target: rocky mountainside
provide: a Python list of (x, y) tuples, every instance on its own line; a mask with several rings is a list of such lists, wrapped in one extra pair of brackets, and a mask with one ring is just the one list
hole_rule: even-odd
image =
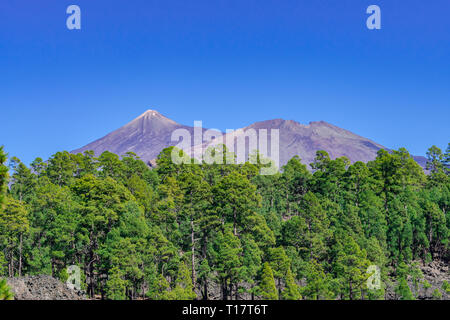
[(165, 117), (158, 112), (153, 110), (148, 110), (137, 118), (124, 126), (93, 142), (79, 149), (73, 151), (73, 153), (80, 153), (89, 150), (93, 150), (97, 156), (105, 151), (109, 151), (119, 155), (123, 155), (127, 152), (133, 152), (140, 156), (142, 160), (147, 161), (151, 160), (157, 157), (161, 150), (177, 143), (171, 141), (172, 132), (177, 129), (186, 129), (193, 133), (193, 128), (179, 124)]
[[(71, 290), (63, 283), (53, 277), (44, 275), (35, 276), (12, 278), (7, 279), (7, 282), (13, 292), (15, 300), (86, 300), (87, 298), (84, 292)], [(439, 261), (434, 261), (425, 265), (420, 264), (420, 268), (424, 276), (416, 290), (410, 277), (408, 280), (409, 285), (413, 292), (416, 299), (423, 300), (429, 300), (433, 298), (432, 294), (434, 290), (440, 290), (443, 300), (450, 300), (450, 294), (442, 288), (444, 281), (450, 282), (450, 271), (449, 267), (445, 262)], [(220, 300), (221, 295), (220, 288), (217, 284), (209, 283), (208, 288), (211, 300)], [(394, 291), (395, 283), (390, 283), (387, 288), (385, 298), (389, 300), (394, 300), (398, 299)], [(240, 293), (237, 297), (240, 299), (248, 300), (252, 298), (250, 293)], [(428, 281), (431, 287), (425, 288), (423, 284), (424, 280)], [(305, 285), (301, 281), (298, 285)], [(200, 297), (200, 292), (197, 293)]]
[[(323, 121), (310, 123), (305, 125), (292, 120), (275, 119), (255, 123), (251, 125), (224, 136), (224, 141), (232, 139), (236, 142), (237, 137), (245, 135), (248, 129), (254, 129), (257, 133), (261, 129), (267, 129), (270, 150), (270, 129), (279, 129), (279, 140), (280, 146), (279, 151), (280, 166), (286, 164), (288, 160), (297, 155), (301, 158), (303, 163), (308, 164), (312, 162), (317, 150), (326, 150), (332, 158), (347, 156), (352, 162), (361, 161), (366, 162), (374, 159), (378, 150), (385, 147), (373, 141)], [(121, 155), (131, 151), (140, 156), (143, 161), (148, 162), (155, 159), (162, 149), (171, 146), (177, 145), (179, 141), (172, 141), (171, 137), (174, 130), (179, 129), (187, 129), (193, 137), (194, 128), (189, 126), (181, 125), (153, 110), (148, 110), (140, 116), (124, 126), (93, 142), (71, 152), (76, 153), (93, 150), (97, 156), (106, 150)], [(210, 143), (192, 145), (196, 157), (206, 149), (207, 145), (215, 144), (214, 140)], [(414, 157), (420, 165), (425, 166), (426, 161), (425, 157)], [(203, 133), (207, 129), (203, 128)]]
[[(444, 261), (436, 260), (426, 264), (418, 262), (421, 271), (423, 275), (416, 287), (411, 276), (408, 276), (408, 284), (414, 296), (418, 300), (432, 300), (434, 291), (439, 291), (442, 296), (441, 300), (450, 300), (450, 292), (443, 289), (444, 280), (445, 281), (450, 284), (450, 270), (448, 264)], [(389, 300), (396, 300), (398, 297), (395, 292), (395, 287), (396, 283), (392, 283), (387, 286), (385, 298)], [(424, 284), (424, 282), (428, 282), (429, 286), (428, 289)]]
[(71, 289), (65, 284), (50, 276), (40, 275), (38, 276), (20, 277), (7, 279), (8, 286), (10, 287), (14, 295), (14, 300), (83, 300), (87, 298), (84, 293), (80, 291), (75, 291)]

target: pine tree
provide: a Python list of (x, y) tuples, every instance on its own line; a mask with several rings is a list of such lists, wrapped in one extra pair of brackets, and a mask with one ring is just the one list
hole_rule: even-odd
[[(3, 164), (5, 163), (7, 159), (6, 155), (3, 150), (3, 146), (0, 146), (0, 216), (4, 215), (3, 214), (5, 197), (7, 185), (6, 185), (8, 177), (8, 168)], [(0, 252), (0, 275), (4, 275), (6, 268), (7, 261), (4, 252)]]
[(445, 279), (442, 284), (442, 289), (446, 294), (450, 294), (450, 285)]
[(243, 258), (241, 254), (243, 250), (240, 239), (234, 235), (232, 225), (225, 225), (223, 232), (218, 232), (215, 237), (213, 244), (209, 249), (209, 253), (211, 256), (212, 264), (217, 273), (222, 292), (222, 299), (226, 300), (233, 295), (232, 289), (244, 275), (242, 272)]
[[(192, 278), (192, 283), (196, 283), (197, 279), (196, 270), (197, 243), (196, 239), (198, 234), (200, 233), (199, 226), (204, 222), (202, 218), (206, 210), (210, 209), (211, 199), (211, 194), (210, 185), (204, 181), (203, 173), (198, 166), (191, 166), (189, 171), (187, 170), (181, 173), (179, 177), (183, 194), (184, 192), (182, 211), (182, 217), (188, 225), (188, 232), (184, 232), (184, 237), (190, 244), (190, 253), (191, 261), (190, 266)], [(208, 246), (205, 242), (204, 246)]]
[(27, 211), (23, 202), (14, 199), (10, 197), (7, 197), (4, 210), (0, 211), (0, 239), (5, 245), (6, 258), (8, 261), (8, 269), (9, 277), (14, 277), (17, 269), (17, 275), (21, 276), (23, 265), (23, 235), (28, 232), (30, 227), (30, 223)]
[(14, 298), (14, 296), (10, 290), (10, 289), (5, 279), (0, 279), (0, 300), (13, 300)]
[(434, 300), (442, 300), (442, 294), (438, 288), (437, 288), (433, 291), (432, 298)]
[(106, 296), (108, 299), (115, 300), (125, 300), (126, 296), (126, 282), (123, 278), (123, 274), (119, 268), (117, 267), (113, 267), (109, 272), (109, 277), (107, 281), (106, 282)]
[(410, 267), (409, 273), (411, 276), (412, 281), (413, 283), (414, 293), (414, 297), (417, 298), (419, 291), (419, 285), (424, 276), (417, 262), (414, 262)]
[(423, 287), (425, 290), (425, 296), (428, 296), (429, 292), (429, 289), (433, 287), (432, 286), (425, 278), (422, 283)]
[(366, 283), (369, 276), (366, 271), (370, 264), (371, 264), (367, 257), (365, 250), (361, 250), (355, 240), (346, 235), (339, 239), (334, 248), (336, 252), (336, 258), (333, 269), (339, 282), (339, 289), (342, 299), (346, 299), (353, 300), (362, 298), (362, 293), (366, 288)]
[(269, 263), (265, 262), (263, 266), (260, 284), (259, 285), (259, 294), (263, 300), (278, 300), (278, 293), (276, 288), (272, 270)]
[(125, 178), (125, 167), (124, 162), (120, 161), (119, 156), (108, 151), (104, 151), (98, 159), (98, 164), (101, 169), (99, 173), (100, 177), (104, 178), (109, 177), (119, 182), (123, 182)]
[(301, 292), (304, 297), (308, 299), (313, 300), (331, 299), (335, 296), (331, 290), (331, 280), (329, 275), (325, 274), (323, 266), (320, 263), (313, 259), (307, 263), (305, 270), (306, 286), (301, 287)]
[(443, 158), (442, 162), (445, 168), (445, 171), (448, 176), (450, 173), (450, 141), (447, 146), (446, 151)]
[(326, 251), (326, 241), (330, 236), (329, 227), (329, 220), (325, 211), (321, 205), (319, 200), (312, 192), (308, 192), (304, 197), (301, 206), (301, 212), (300, 216), (304, 219), (306, 226), (306, 231), (303, 237), (304, 241), (304, 247), (303, 249), (307, 254), (306, 258), (313, 259), (313, 258), (318, 259), (323, 258)]
[(442, 153), (441, 149), (434, 145), (428, 149), (427, 154), (427, 160), (426, 169), (430, 171), (428, 178), (429, 182), (429, 185), (433, 186), (437, 186), (442, 185), (448, 182), (448, 178), (447, 176), (449, 172), (449, 153), (450, 143), (446, 153)]
[(13, 169), (14, 173), (12, 174), (10, 191), (14, 198), (20, 201), (30, 201), (33, 194), (35, 190), (37, 182), (37, 176), (28, 168), (17, 158), (13, 157), (10, 162), (10, 167)]
[(69, 152), (65, 151), (63, 152), (58, 152), (51, 157), (48, 161), (48, 164), (46, 168), (46, 174), (52, 183), (59, 186), (69, 185), (73, 181), (76, 169), (76, 165), (73, 159), (74, 155), (71, 155)]
[(414, 300), (414, 298), (412, 293), (408, 285), (407, 281), (405, 277), (401, 277), (398, 282), (397, 286), (395, 290), (396, 294), (398, 295), (400, 300)]
[(96, 270), (100, 261), (95, 259), (99, 245), (104, 243), (107, 238), (107, 234), (118, 221), (120, 214), (126, 211), (126, 206), (129, 201), (135, 200), (134, 196), (129, 192), (123, 184), (118, 183), (110, 177), (102, 178), (98, 178), (92, 175), (86, 175), (71, 185), (70, 189), (73, 193), (74, 197), (78, 203), (77, 209), (81, 217), (79, 224), (80, 231), (83, 233), (77, 236), (83, 239), (83, 250), (88, 258), (86, 259), (84, 268), (88, 278), (88, 293), (91, 297), (95, 295), (97, 284), (97, 274)]
[(194, 287), (192, 282), (192, 278), (189, 270), (183, 261), (179, 266), (177, 277), (175, 283), (175, 288), (171, 292), (171, 297), (175, 300), (192, 300), (197, 297), (194, 291)]
[(291, 269), (289, 268), (286, 275), (285, 280), (285, 289), (283, 290), (281, 295), (283, 300), (300, 300), (301, 298), (300, 290), (298, 286), (295, 282)]
[(213, 204), (219, 215), (227, 222), (233, 224), (233, 233), (236, 237), (239, 232), (247, 227), (245, 224), (248, 218), (254, 215), (255, 211), (260, 205), (261, 197), (257, 194), (256, 189), (245, 176), (237, 172), (233, 172), (221, 179), (219, 183), (213, 188), (214, 203)]
[(269, 248), (268, 253), (268, 261), (270, 265), (273, 272), (274, 277), (277, 281), (278, 294), (281, 295), (281, 285), (282, 281), (287, 275), (287, 273), (290, 268), (291, 262), (286, 253), (283, 247), (279, 247), (275, 248)]
[(5, 163), (7, 159), (7, 157), (5, 153), (4, 154), (3, 146), (0, 146), (0, 212), (2, 209), (2, 205), (3, 205), (6, 188), (6, 185), (8, 177), (8, 169)]
[(253, 299), (257, 288), (256, 283), (257, 275), (261, 268), (263, 252), (259, 247), (257, 243), (252, 239), (252, 237), (248, 235), (242, 238), (243, 248), (243, 265), (241, 275), (242, 273), (242, 280), (246, 282), (252, 287), (247, 291), (251, 293)]
[(293, 156), (283, 168), (283, 172), (280, 178), (280, 183), (279, 190), (272, 190), (273, 193), (279, 192), (283, 193), (280, 195), (284, 200), (284, 207), (280, 208), (283, 216), (298, 215), (300, 210), (299, 205), (302, 198), (307, 192), (309, 188), (309, 183), (311, 179), (311, 173), (307, 170), (306, 165), (302, 164), (301, 159), (297, 156)]
[(171, 300), (170, 289), (170, 285), (166, 278), (161, 274), (159, 274), (150, 284), (150, 288), (148, 292), (146, 294), (147, 297), (153, 300)]

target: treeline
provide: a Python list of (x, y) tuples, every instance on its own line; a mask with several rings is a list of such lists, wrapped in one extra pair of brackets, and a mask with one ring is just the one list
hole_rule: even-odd
[[(449, 147), (444, 153), (434, 145), (428, 152), (428, 174), (416, 163), (405, 149), (390, 152), (380, 150), (376, 159), (366, 164), (361, 162), (351, 164), (347, 158), (331, 159), (325, 151), (318, 151), (310, 172), (298, 157), (294, 157), (275, 175), (259, 175), (261, 164), (174, 164), (171, 160), (172, 147), (163, 150), (157, 160), (157, 168), (151, 169), (132, 152), (121, 157), (106, 151), (97, 159), (91, 151), (80, 154), (58, 152), (45, 162), (38, 158), (28, 167), (15, 157), (9, 159), (9, 169), (5, 153), (0, 150), (0, 277), (48, 274), (66, 281), (68, 265), (76, 265), (81, 269), (82, 287), (90, 297), (116, 299), (384, 299), (388, 287), (394, 287), (397, 299), (413, 299), (423, 278), (418, 264), (435, 260), (450, 261), (450, 210)], [(377, 269), (380, 274), (380, 287), (368, 286), (368, 278), (377, 276)]]

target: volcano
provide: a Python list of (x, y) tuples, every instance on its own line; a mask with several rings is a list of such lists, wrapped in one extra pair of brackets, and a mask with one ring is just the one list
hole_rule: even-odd
[[(367, 162), (374, 159), (379, 149), (389, 149), (369, 139), (324, 121), (311, 122), (307, 124), (302, 124), (293, 120), (275, 119), (253, 123), (246, 127), (224, 135), (224, 140), (231, 135), (234, 140), (240, 135), (244, 135), (247, 130), (251, 129), (258, 130), (265, 129), (269, 132), (273, 129), (279, 129), (279, 166), (286, 164), (293, 156), (298, 155), (304, 164), (310, 164), (315, 157), (316, 151), (321, 150), (327, 151), (332, 159), (345, 156), (353, 163), (357, 161)], [(133, 152), (148, 164), (154, 164), (154, 160), (164, 148), (177, 145), (179, 141), (172, 141), (172, 133), (178, 129), (185, 129), (194, 137), (194, 127), (180, 124), (164, 116), (156, 110), (148, 110), (141, 115), (122, 127), (93, 142), (71, 152), (74, 153), (81, 153), (87, 150), (93, 150), (97, 156), (107, 150), (120, 156), (128, 152)], [(198, 154), (198, 150), (206, 150), (208, 143), (192, 146), (194, 154)], [(424, 168), (426, 163), (426, 158), (419, 156), (414, 156), (415, 160)], [(208, 129), (202, 128), (203, 133)]]

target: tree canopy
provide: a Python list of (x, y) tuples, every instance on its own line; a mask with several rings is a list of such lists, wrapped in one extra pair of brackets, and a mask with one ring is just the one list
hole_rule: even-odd
[[(5, 151), (0, 147), (0, 277), (45, 274), (64, 279), (68, 266), (75, 265), (81, 268), (83, 288), (89, 296), (107, 299), (286, 299), (383, 299), (390, 285), (397, 299), (414, 299), (422, 277), (416, 261), (426, 263), (437, 259), (448, 263), (450, 256), (450, 209), (449, 148), (444, 152), (434, 145), (427, 151), (428, 164), (425, 172), (404, 148), (392, 151), (380, 150), (374, 161), (352, 163), (345, 157), (333, 159), (324, 151), (319, 151), (309, 170), (299, 157), (294, 157), (278, 172), (272, 175), (259, 175), (260, 164), (212, 163), (196, 163), (190, 160), (173, 163), (171, 156), (174, 152), (184, 159), (187, 155), (173, 147), (164, 149), (158, 157), (156, 168), (151, 169), (134, 154), (116, 155), (106, 151), (97, 158), (91, 150), (81, 154), (58, 152), (46, 161), (38, 158), (28, 166), (15, 157), (10, 158), (8, 168)], [(369, 278), (375, 276), (367, 270), (379, 270), (381, 287), (375, 289), (367, 285)], [(221, 149), (212, 154), (235, 159), (227, 150)], [(9, 297), (4, 288), (0, 294)]]

